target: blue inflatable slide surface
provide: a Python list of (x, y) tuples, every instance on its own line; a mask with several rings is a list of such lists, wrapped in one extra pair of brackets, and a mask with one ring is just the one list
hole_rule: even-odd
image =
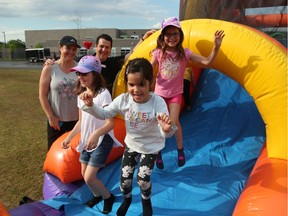
[[(152, 176), (152, 195), (153, 215), (160, 216), (231, 216), (237, 201), (255, 163), (265, 140), (265, 126), (253, 100), (239, 84), (219, 72), (212, 69), (206, 69), (202, 73), (193, 96), (193, 109), (189, 112), (183, 111), (180, 117), (183, 133), (183, 140), (185, 148), (186, 162), (185, 166), (178, 168), (177, 163), (177, 151), (174, 137), (167, 139), (165, 148), (162, 153), (165, 169), (160, 171), (155, 167)], [(103, 201), (92, 208), (84, 206), (83, 203), (93, 196), (85, 184), (69, 197), (61, 195), (52, 199), (40, 201), (47, 206), (57, 208), (59, 215), (75, 216), (79, 215), (83, 216), (102, 215)], [(119, 187), (121, 158), (99, 172), (99, 176), (107, 187), (117, 197), (112, 212), (108, 215), (115, 215), (123, 199)], [(136, 182), (134, 180), (132, 203), (126, 216), (142, 216), (141, 194)]]

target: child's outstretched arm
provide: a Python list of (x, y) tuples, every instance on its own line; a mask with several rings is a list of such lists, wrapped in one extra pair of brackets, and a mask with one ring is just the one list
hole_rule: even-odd
[(225, 35), (223, 30), (217, 30), (214, 35), (214, 46), (209, 56), (207, 57), (206, 57), (192, 53), (191, 60), (192, 60), (206, 66), (210, 65), (214, 60), (217, 54), (222, 43), (222, 41)]
[[(86, 92), (84, 92), (80, 95), (80, 99), (83, 100), (83, 101), (85, 105), (81, 107), (81, 110), (85, 111), (99, 119), (103, 120), (114, 117), (117, 113), (117, 111), (109, 109), (109, 111), (107, 108), (107, 110), (93, 103), (93, 96), (90, 94)], [(106, 106), (107, 107), (110, 105)]]
[(173, 124), (170, 118), (166, 113), (161, 113), (163, 114), (157, 115), (157, 119), (160, 127), (162, 129), (160, 130), (162, 134), (165, 138), (168, 138), (172, 136), (178, 128), (177, 127), (175, 124)]

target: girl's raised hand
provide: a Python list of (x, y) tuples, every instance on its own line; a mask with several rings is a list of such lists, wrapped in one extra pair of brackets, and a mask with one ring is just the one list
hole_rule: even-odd
[(157, 116), (158, 123), (159, 123), (161, 127), (164, 132), (170, 132), (171, 130), (172, 123), (170, 118), (166, 113), (162, 113), (162, 114)]
[(146, 32), (142, 38), (142, 39), (146, 40), (148, 37), (156, 32), (156, 30), (150, 30)]
[(84, 101), (82, 102), (84, 102), (86, 106), (91, 107), (93, 106), (93, 96), (87, 92), (84, 92), (80, 94), (80, 99)]
[(217, 30), (214, 35), (214, 43), (216, 47), (220, 47), (222, 43), (222, 41), (225, 35), (224, 32), (224, 30)]

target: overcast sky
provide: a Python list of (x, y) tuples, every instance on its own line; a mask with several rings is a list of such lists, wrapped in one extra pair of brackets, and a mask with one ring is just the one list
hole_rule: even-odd
[(143, 29), (151, 29), (160, 28), (160, 24), (163, 18), (174, 16), (179, 17), (179, 10), (180, 0), (93, 0), (0, 0), (0, 41), (4, 43), (4, 34), (6, 37), (6, 42), (13, 39), (19, 39), (25, 42), (25, 30), (67, 29), (104, 28)]

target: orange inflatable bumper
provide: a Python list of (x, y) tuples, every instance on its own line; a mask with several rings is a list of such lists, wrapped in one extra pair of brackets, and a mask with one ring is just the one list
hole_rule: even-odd
[(9, 212), (8, 211), (2, 203), (0, 203), (0, 215), (3, 216), (10, 216)]
[(287, 160), (280, 159), (274, 158), (268, 158), (266, 145), (262, 150), (262, 151), (254, 167), (237, 203), (236, 207), (234, 211), (233, 216), (246, 216), (250, 215), (257, 216), (265, 216), (263, 215), (272, 216), (272, 215), (279, 216), (287, 216)]
[[(61, 142), (65, 139), (69, 132), (67, 132), (57, 139), (53, 144), (47, 154), (46, 159), (44, 163), (44, 172), (48, 172), (56, 176), (64, 183), (68, 183), (83, 179), (81, 172), (81, 164), (79, 160), (80, 153), (76, 151), (76, 147), (77, 147), (80, 141), (80, 133), (71, 140), (70, 145), (71, 147), (67, 149), (63, 149), (61, 146)], [(121, 119), (115, 118), (115, 125), (114, 129), (115, 133), (115, 137), (124, 145), (124, 140), (126, 133), (124, 121)], [(124, 147), (113, 147), (107, 159), (106, 164), (107, 165), (119, 158), (123, 155)]]

